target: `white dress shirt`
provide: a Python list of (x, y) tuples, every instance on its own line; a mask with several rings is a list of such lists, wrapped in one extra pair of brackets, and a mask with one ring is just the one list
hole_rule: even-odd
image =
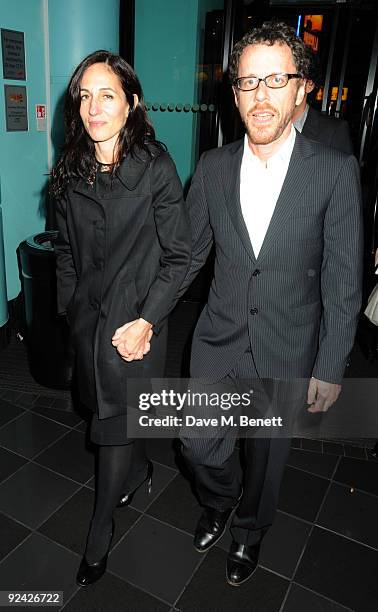
[(240, 176), (240, 200), (242, 212), (250, 238), (254, 253), (257, 258), (262, 245), (286, 176), (296, 137), (296, 130), (292, 126), (290, 134), (277, 152), (264, 163), (253, 154), (248, 144), (247, 134), (244, 140), (244, 148)]

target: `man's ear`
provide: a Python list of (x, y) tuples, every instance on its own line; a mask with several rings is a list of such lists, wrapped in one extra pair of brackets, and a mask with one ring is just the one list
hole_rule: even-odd
[(238, 109), (239, 104), (238, 91), (238, 90), (235, 86), (232, 86), (232, 90), (233, 90), (235, 104)]
[(298, 88), (296, 98), (295, 105), (298, 106), (300, 105), (304, 98), (306, 92), (305, 91), (305, 81), (303, 80), (301, 80), (301, 82)]

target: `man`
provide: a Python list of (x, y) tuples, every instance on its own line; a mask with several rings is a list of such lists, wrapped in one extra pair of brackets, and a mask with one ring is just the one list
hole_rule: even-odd
[(326, 115), (313, 108), (308, 104), (307, 99), (308, 95), (314, 90), (318, 81), (318, 73), (316, 59), (311, 49), (308, 47), (309, 68), (305, 84), (305, 93), (302, 102), (295, 108), (292, 120), (296, 129), (308, 138), (335, 148), (348, 154), (353, 154), (353, 147), (350, 135), (348, 123), (344, 120)]
[[(198, 321), (192, 344), (191, 375), (215, 383), (219, 388), (238, 389), (238, 379), (309, 379), (307, 399), (309, 413), (325, 411), (337, 400), (347, 357), (352, 346), (360, 304), (361, 240), (359, 173), (356, 160), (324, 145), (311, 142), (293, 129), (291, 120), (294, 111), (304, 98), (304, 77), (308, 69), (305, 46), (286, 23), (267, 23), (247, 34), (232, 50), (230, 74), (236, 104), (246, 129), (244, 140), (204, 153), (199, 162), (188, 197), (193, 236), (192, 265), (182, 291), (188, 286), (204, 263), (214, 241), (215, 245), (215, 269), (207, 304)], [(218, 541), (234, 508), (231, 526), (233, 539), (227, 561), (227, 581), (236, 586), (248, 579), (256, 569), (261, 540), (274, 519), (280, 484), (290, 445), (289, 439), (250, 438), (245, 439), (245, 470), (242, 490), (234, 453), (235, 435), (225, 430), (224, 437), (192, 438), (184, 428), (181, 433), (184, 456), (192, 470), (197, 491), (204, 509), (194, 536), (195, 548), (202, 553)], [(261, 384), (256, 395), (264, 400), (264, 388)]]

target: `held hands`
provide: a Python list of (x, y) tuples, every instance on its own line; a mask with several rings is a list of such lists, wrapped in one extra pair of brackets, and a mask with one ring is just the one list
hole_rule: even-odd
[(325, 382), (312, 377), (310, 380), (308, 389), (307, 402), (310, 406), (307, 410), (312, 413), (321, 412), (326, 412), (330, 406), (336, 402), (341, 390), (341, 385)]
[(140, 317), (139, 319), (129, 322), (118, 328), (115, 332), (112, 338), (112, 343), (124, 361), (130, 362), (134, 360), (140, 360), (150, 351), (150, 341), (153, 333), (152, 330), (152, 325)]

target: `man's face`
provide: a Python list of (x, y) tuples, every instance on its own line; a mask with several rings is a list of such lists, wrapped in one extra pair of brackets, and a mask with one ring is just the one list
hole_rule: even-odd
[[(261, 145), (266, 145), (270, 143), (283, 141), (289, 133), (291, 125), (291, 119), (296, 105), (300, 104), (304, 95), (304, 86), (301, 79), (290, 79), (285, 87), (278, 89), (272, 89), (267, 87), (264, 82), (260, 82), (259, 87), (252, 91), (241, 91), (234, 87), (235, 102), (242, 120), (245, 125), (250, 144)], [(271, 46), (263, 44), (255, 44), (245, 47), (239, 61), (238, 77), (255, 76), (262, 78), (274, 73), (296, 73), (297, 71), (290, 48), (285, 44), (275, 44)]]

